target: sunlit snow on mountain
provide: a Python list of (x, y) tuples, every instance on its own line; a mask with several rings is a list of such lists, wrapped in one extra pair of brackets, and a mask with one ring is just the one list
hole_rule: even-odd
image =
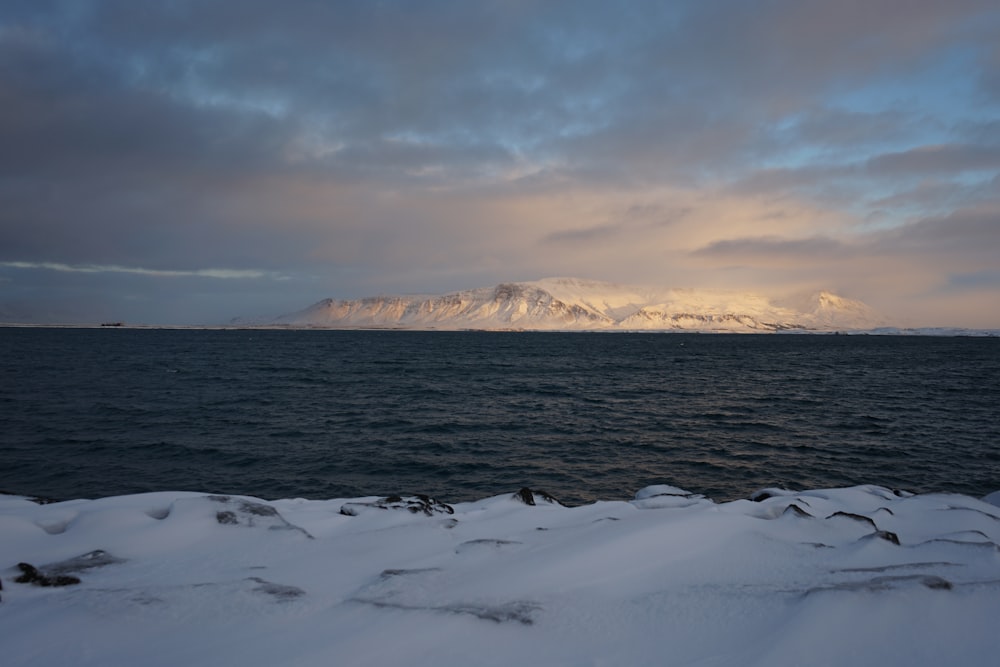
[(870, 329), (887, 323), (865, 303), (824, 291), (798, 299), (780, 301), (756, 294), (714, 290), (641, 287), (572, 278), (550, 278), (536, 281), (503, 283), (495, 286), (437, 295), (376, 296), (354, 300), (325, 299), (307, 308), (278, 318), (273, 324), (309, 327), (431, 329), (611, 330), (761, 332), (792, 330), (824, 331)]

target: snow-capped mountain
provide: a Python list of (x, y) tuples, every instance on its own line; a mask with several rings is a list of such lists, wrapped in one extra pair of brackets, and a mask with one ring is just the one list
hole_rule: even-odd
[(432, 296), (381, 296), (350, 300), (325, 299), (301, 311), (278, 318), (273, 324), (329, 328), (385, 328), (450, 330), (471, 329), (578, 330), (665, 330), (763, 332), (794, 329), (823, 330), (867, 329), (885, 324), (866, 304), (823, 291), (793, 302), (781, 303), (756, 294), (703, 290), (638, 287), (571, 278), (551, 278), (529, 282), (503, 283), (496, 286)]

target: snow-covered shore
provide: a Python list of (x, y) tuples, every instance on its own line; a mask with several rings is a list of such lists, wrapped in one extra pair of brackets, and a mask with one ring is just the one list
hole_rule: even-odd
[(18, 496), (0, 496), (0, 654), (5, 665), (436, 665), (896, 665), (993, 664), (1000, 655), (1000, 500), (947, 494), (912, 495), (874, 486), (794, 492), (769, 489), (748, 500), (720, 503), (665, 485), (643, 488), (632, 502), (602, 502), (570, 509), (529, 490), (451, 506), (421, 497), (265, 501), (253, 498), (170, 492), (42, 504)]

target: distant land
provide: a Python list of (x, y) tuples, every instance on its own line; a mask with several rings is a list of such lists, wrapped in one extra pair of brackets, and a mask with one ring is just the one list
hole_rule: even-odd
[(232, 326), (266, 326), (299, 328), (440, 330), (606, 331), (663, 331), (770, 333), (779, 332), (843, 332), (887, 334), (994, 335), (998, 332), (943, 328), (907, 329), (890, 326), (886, 319), (863, 302), (824, 291), (793, 299), (780, 300), (746, 292), (630, 286), (577, 278), (549, 278), (536, 281), (502, 283), (494, 286), (435, 295), (386, 295), (347, 300), (325, 299), (306, 308), (271, 320), (235, 319)]
[(306, 308), (279, 316), (243, 317), (203, 324), (152, 324), (123, 320), (100, 321), (34, 322), (0, 313), (0, 327), (35, 328), (164, 329), (308, 329), (450, 331), (555, 331), (741, 333), (791, 333), (1000, 337), (1000, 329), (976, 329), (960, 327), (908, 327), (895, 324), (863, 302), (823, 290), (784, 299), (763, 296), (757, 293), (708, 289), (689, 289), (626, 285), (576, 278), (548, 278), (535, 281), (502, 283), (498, 285), (434, 295), (383, 295), (354, 299), (324, 299)]

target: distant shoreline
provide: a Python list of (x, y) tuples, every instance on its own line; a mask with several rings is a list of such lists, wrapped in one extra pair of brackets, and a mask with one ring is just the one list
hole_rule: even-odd
[(373, 331), (424, 332), (457, 333), (461, 332), (488, 333), (562, 333), (585, 334), (698, 334), (767, 335), (854, 336), (889, 336), (966, 337), (989, 338), (1000, 337), (1000, 329), (977, 329), (957, 327), (883, 327), (872, 329), (849, 329), (837, 330), (803, 329), (736, 331), (724, 329), (581, 329), (478, 328), (451, 329), (447, 328), (377, 327), (373, 326), (336, 327), (312, 325), (268, 324), (211, 324), (197, 325), (116, 323), (112, 325), (99, 323), (65, 323), (57, 324), (35, 323), (0, 323), (0, 328), (135, 330), (222, 330), (245, 331)]

